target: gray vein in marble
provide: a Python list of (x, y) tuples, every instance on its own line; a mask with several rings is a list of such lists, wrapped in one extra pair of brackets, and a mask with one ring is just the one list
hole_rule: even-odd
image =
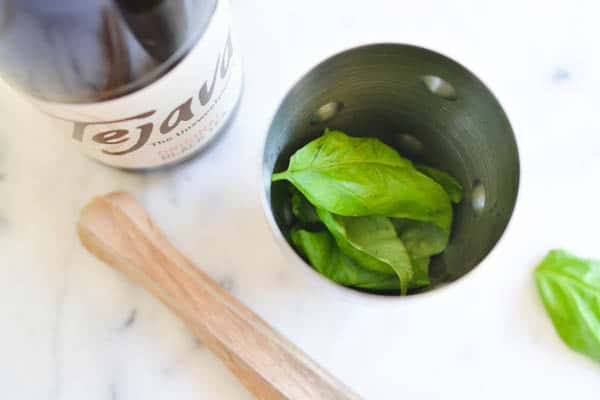
[(62, 272), (62, 279), (57, 289), (56, 311), (53, 324), (51, 342), (51, 350), (53, 369), (53, 385), (49, 393), (50, 393), (49, 400), (58, 400), (61, 396), (61, 376), (62, 372), (61, 367), (61, 362), (59, 361), (61, 350), (61, 345), (60, 341), (61, 337), (61, 332), (64, 307), (68, 291), (68, 275), (75, 246), (73, 245), (66, 254), (67, 254)]
[(195, 354), (204, 347), (203, 343), (198, 339), (194, 337), (193, 343), (191, 347), (186, 350), (182, 352), (182, 355), (178, 356), (173, 362), (162, 369), (161, 371), (163, 375), (168, 376), (172, 374), (176, 370), (188, 360), (188, 358)]
[(552, 77), (552, 81), (557, 84), (559, 84), (568, 81), (570, 78), (570, 74), (568, 70), (562, 67), (558, 67), (554, 72)]
[(234, 286), (234, 281), (232, 277), (230, 276), (225, 276), (225, 277), (218, 281), (218, 283), (222, 288), (231, 293), (233, 292)]
[(66, 278), (67, 272), (65, 268), (61, 285), (58, 289), (57, 298), (56, 311), (52, 331), (51, 346), (53, 369), (52, 367), (53, 375), (53, 385), (48, 398), (56, 400), (60, 399), (61, 389), (61, 363), (59, 362), (60, 348), (60, 336), (61, 324), (67, 291), (67, 280)]
[(130, 312), (127, 318), (119, 327), (119, 331), (121, 331), (125, 330), (129, 328), (136, 322), (137, 318), (137, 309), (133, 308)]
[[(1, 214), (0, 215), (0, 230), (1, 230), (7, 227), (9, 223), (7, 218)], [(0, 173), (0, 182), (4, 181), (5, 177), (5, 174), (1, 172)]]
[(111, 383), (109, 387), (110, 400), (116, 400), (119, 398), (116, 384), (115, 383)]
[(167, 200), (169, 204), (175, 207), (179, 206), (178, 205), (178, 190), (177, 175), (173, 174), (167, 181), (166, 190), (167, 188)]

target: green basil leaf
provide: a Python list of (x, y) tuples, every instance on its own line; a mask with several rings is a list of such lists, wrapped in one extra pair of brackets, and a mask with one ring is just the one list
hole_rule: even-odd
[(297, 189), (294, 189), (291, 199), (291, 204), (292, 212), (297, 219), (304, 223), (309, 224), (319, 223), (320, 221), (315, 208)]
[[(292, 209), (295, 216), (301, 221), (308, 224), (313, 224), (321, 222), (314, 206), (298, 191), (294, 190), (292, 193)], [(426, 286), (430, 284), (428, 271), (429, 261), (428, 255), (436, 253), (432, 252), (422, 252), (417, 255), (424, 258), (415, 258), (411, 255), (414, 271), (413, 279), (410, 280), (408, 287), (410, 289)], [(387, 278), (383, 284), (379, 281), (373, 283), (354, 285), (354, 286), (366, 289), (377, 289), (381, 290), (400, 289), (400, 283), (396, 275), (395, 279)], [(411, 237), (414, 236), (411, 232), (414, 230), (414, 226), (426, 225), (436, 234), (442, 231), (434, 225), (407, 220), (396, 220), (393, 225), (404, 223), (403, 232), (412, 245)], [(375, 267), (375, 271), (384, 271), (388, 274), (396, 274), (386, 265), (379, 264)], [(384, 223), (384, 229), (388, 228), (388, 237), (393, 233), (389, 231), (389, 223)], [(378, 232), (378, 235), (382, 234)]]
[(463, 192), (463, 188), (461, 184), (453, 177), (447, 173), (438, 169), (421, 165), (417, 165), (416, 169), (428, 176), (442, 186), (448, 195), (450, 199), (453, 203), (458, 203), (462, 200)]
[(300, 229), (291, 231), (291, 238), (298, 251), (307, 258), (310, 264), (320, 273), (331, 280), (342, 285), (365, 289), (383, 291), (400, 290), (399, 280), (395, 275), (376, 272), (371, 271), (363, 268), (342, 253), (336, 243), (332, 235), (328, 231), (318, 232), (312, 232)]
[(434, 224), (406, 219), (391, 219), (394, 225), (399, 237), (402, 241), (413, 259), (428, 258), (444, 251), (448, 244), (449, 234), (443, 231)]
[(430, 284), (429, 275), (429, 269), (430, 257), (444, 251), (447, 246), (449, 238), (449, 234), (443, 231), (434, 224), (406, 219), (392, 219), (398, 235), (404, 244), (410, 256), (415, 273), (412, 282), (414, 287), (422, 287)]
[(371, 216), (367, 217), (346, 217), (334, 215), (323, 209), (317, 209), (317, 214), (333, 236), (341, 251), (364, 268), (377, 272), (388, 273), (396, 273), (400, 281), (401, 294), (405, 294), (413, 277), (414, 272), (410, 256), (403, 243), (398, 237), (393, 223), (386, 217)]
[(539, 294), (557, 332), (564, 342), (574, 350), (584, 354), (599, 362), (600, 362), (600, 262), (596, 261), (580, 259), (562, 250), (552, 250), (544, 259), (535, 270), (535, 280)]
[(429, 276), (429, 269), (430, 259), (429, 257), (419, 258), (415, 259), (411, 257), (414, 273), (413, 277), (409, 284), (409, 289), (414, 289), (427, 286), (431, 283)]
[(288, 180), (306, 196), (310, 203), (331, 213), (344, 216), (365, 216), (374, 215), (412, 219), (434, 223), (449, 233), (452, 219), (452, 208), (448, 195), (440, 185), (430, 178), (416, 170), (410, 161), (402, 157), (392, 148), (375, 138), (355, 138), (338, 131), (330, 131), (312, 141), (294, 153), (290, 160), (287, 171), (273, 174), (272, 181)]

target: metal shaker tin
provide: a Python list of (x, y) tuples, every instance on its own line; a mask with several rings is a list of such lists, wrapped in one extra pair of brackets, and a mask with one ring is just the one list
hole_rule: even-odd
[(374, 44), (347, 50), (323, 61), (303, 76), (289, 91), (276, 111), (264, 143), (262, 165), (263, 201), (268, 220), (277, 239), (293, 264), (312, 270), (296, 253), (284, 233), (290, 230), (291, 217), (285, 185), (271, 184), (271, 176), (274, 171), (285, 170), (291, 153), (322, 134), (325, 128), (338, 129), (355, 136), (375, 136), (415, 161), (439, 168), (458, 178), (464, 188), (464, 200), (456, 207), (450, 243), (444, 253), (434, 258), (430, 266), (431, 285), (426, 290), (442, 286), (463, 276), (480, 264), (495, 247), (508, 225), (516, 203), (519, 185), (520, 167), (516, 140), (508, 118), (492, 93), (474, 74), (456, 62), (438, 53), (414, 46), (398, 44)]

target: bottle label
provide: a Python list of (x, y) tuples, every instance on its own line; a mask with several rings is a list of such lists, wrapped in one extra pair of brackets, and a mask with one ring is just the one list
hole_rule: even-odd
[(69, 133), (76, 144), (88, 155), (108, 165), (124, 168), (153, 168), (182, 160), (206, 145), (221, 129), (234, 110), (240, 96), (242, 81), (241, 64), (230, 29), (230, 21), (227, 0), (220, 0), (207, 29), (189, 53), (170, 71), (158, 80), (131, 94), (104, 102), (85, 104), (65, 104), (36, 101), (42, 110), (56, 119), (63, 129)]

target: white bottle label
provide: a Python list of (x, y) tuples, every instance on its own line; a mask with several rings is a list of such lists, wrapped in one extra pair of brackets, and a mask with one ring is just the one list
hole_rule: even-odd
[(231, 36), (229, 12), (226, 0), (220, 0), (206, 30), (195, 46), (175, 67), (161, 78), (136, 92), (113, 100), (88, 104), (70, 104), (35, 102), (43, 111), (56, 118), (84, 153), (108, 165), (125, 168), (152, 168), (182, 160), (201, 148), (218, 133), (234, 110), (240, 96), (242, 81), (241, 66), (237, 50)]

